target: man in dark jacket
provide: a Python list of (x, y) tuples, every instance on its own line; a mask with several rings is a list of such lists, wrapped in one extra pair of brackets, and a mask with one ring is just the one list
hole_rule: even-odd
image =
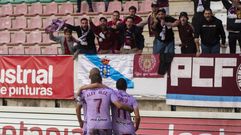
[(219, 0), (192, 0), (194, 4), (194, 15), (192, 19), (192, 24), (196, 30), (196, 26), (197, 28), (199, 23), (200, 18), (203, 18), (203, 13), (204, 9), (210, 9), (210, 1), (221, 1)]
[(142, 51), (144, 47), (144, 37), (141, 33), (141, 28), (140, 28), (135, 25), (134, 24), (134, 18), (129, 16), (130, 17), (126, 17), (126, 21), (125, 24), (121, 23), (117, 26), (117, 28), (120, 32), (121, 36), (120, 34), (121, 39), (120, 39), (122, 44), (121, 51), (121, 53), (142, 53)]
[(222, 0), (222, 2), (224, 6), (227, 10), (227, 29), (229, 33), (228, 40), (229, 41), (230, 53), (236, 53), (236, 44), (238, 39), (239, 45), (241, 48), (241, 6), (240, 8), (241, 2), (238, 0), (231, 0), (231, 2), (228, 0)]
[(78, 39), (80, 43), (76, 48), (79, 53), (86, 54), (96, 54), (96, 47), (94, 41), (95, 37), (93, 31), (89, 28), (88, 23), (88, 19), (86, 18), (82, 18), (81, 21), (81, 26), (73, 26), (69, 24), (65, 24), (65, 28), (66, 27), (69, 29), (77, 32), (78, 37), (77, 41)]
[(221, 36), (222, 44), (221, 46), (224, 47), (226, 38), (224, 30), (222, 23), (222, 21), (213, 16), (212, 11), (211, 9), (205, 9), (204, 12), (204, 19), (200, 20), (200, 24), (198, 28), (196, 29), (195, 34), (195, 40), (196, 44), (199, 44), (199, 35), (201, 39), (201, 45), (202, 53), (207, 54), (219, 54), (220, 52), (220, 38)]

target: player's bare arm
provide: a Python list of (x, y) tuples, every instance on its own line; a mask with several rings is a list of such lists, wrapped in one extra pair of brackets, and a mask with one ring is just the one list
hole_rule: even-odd
[(80, 127), (83, 128), (83, 121), (81, 117), (81, 111), (82, 105), (78, 104), (76, 106), (76, 114)]
[(122, 109), (127, 111), (131, 113), (134, 111), (132, 107), (125, 105), (118, 101), (112, 103), (119, 109)]
[(100, 83), (94, 83), (86, 85), (80, 87), (77, 93), (78, 96), (82, 90), (90, 89), (101, 88), (109, 88), (105, 85)]
[(138, 107), (134, 109), (135, 120), (134, 118), (135, 122), (135, 130), (136, 132), (139, 128), (140, 123), (141, 119), (140, 117), (139, 108)]

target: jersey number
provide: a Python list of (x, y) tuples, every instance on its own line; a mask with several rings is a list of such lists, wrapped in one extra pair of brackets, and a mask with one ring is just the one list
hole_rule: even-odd
[(98, 99), (94, 99), (95, 102), (97, 102), (97, 106), (96, 109), (97, 113), (100, 113), (101, 103), (102, 105), (102, 99), (100, 98)]
[(121, 112), (122, 110), (123, 112), (123, 118), (126, 119), (127, 119), (127, 112), (125, 110), (119, 109), (118, 110), (118, 117), (121, 118), (120, 116)]

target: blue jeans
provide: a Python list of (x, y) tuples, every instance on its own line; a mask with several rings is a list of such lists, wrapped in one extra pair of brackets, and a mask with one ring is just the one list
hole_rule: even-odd
[(174, 53), (174, 41), (173, 41), (166, 43), (162, 42), (156, 38), (155, 37), (153, 44), (153, 54), (166, 53)]
[(207, 46), (203, 44), (201, 44), (202, 54), (220, 54), (220, 43), (218, 43), (216, 44), (211, 46)]

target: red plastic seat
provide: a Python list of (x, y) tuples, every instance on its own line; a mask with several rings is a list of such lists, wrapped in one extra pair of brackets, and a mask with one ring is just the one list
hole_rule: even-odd
[(81, 13), (88, 13), (89, 9), (89, 7), (87, 3), (88, 2), (82, 2), (81, 5)]
[(12, 46), (14, 47), (9, 47), (9, 51), (8, 49), (9, 53), (9, 54), (16, 55), (24, 55), (25, 54), (25, 50), (23, 46)]
[(43, 8), (41, 3), (32, 3), (30, 7), (29, 5), (28, 14), (24, 15), (26, 16), (30, 16), (41, 15), (43, 12)]
[(12, 16), (19, 16), (27, 14), (28, 12), (27, 4), (23, 3), (21, 4), (16, 4), (14, 8), (14, 14), (13, 12)]
[(12, 20), (12, 29), (10, 30), (18, 30), (23, 29), (27, 27), (27, 21), (25, 17), (23, 16), (19, 17), (16, 17), (16, 19)]
[(27, 45), (32, 44), (40, 44), (42, 41), (42, 36), (40, 31), (33, 31), (28, 34), (27, 35), (27, 44), (26, 42)]
[(73, 25), (74, 25), (74, 20), (73, 16), (67, 15), (69, 16), (63, 16), (63, 18), (61, 19), (66, 20), (66, 23)]
[(43, 12), (42, 16), (47, 16), (54, 15), (58, 13), (58, 7), (57, 3), (54, 2), (46, 4), (43, 8)]
[(27, 24), (28, 24), (26, 29), (24, 30), (28, 30), (26, 31), (31, 30), (41, 29), (42, 27), (42, 18), (38, 16), (34, 16), (36, 17), (29, 18)]
[(124, 5), (123, 6), (123, 12), (126, 12), (124, 13), (129, 12), (129, 7), (133, 6), (137, 8), (137, 12), (138, 10), (138, 1), (126, 1)]
[(10, 42), (10, 32), (8, 31), (0, 31), (0, 44), (3, 45), (1, 44), (6, 44)]
[(12, 19), (8, 16), (4, 17), (1, 17), (0, 22), (0, 30), (10, 29), (12, 25), (11, 20)]
[(145, 0), (144, 2), (143, 0), (140, 6), (140, 8), (138, 12), (139, 13), (145, 14), (146, 13), (150, 13), (152, 9), (151, 10), (151, 6), (152, 0)]
[(12, 15), (13, 13), (13, 8), (12, 4), (3, 4), (5, 5), (1, 5), (0, 11), (0, 15), (1, 17), (6, 16)]
[(92, 5), (94, 12), (90, 12), (87, 14), (97, 14), (105, 12), (105, 3), (103, 2), (92, 2)]
[(61, 3), (63, 4), (59, 5), (58, 12), (56, 15), (64, 16), (65, 15), (72, 14), (73, 12), (73, 10), (74, 8), (72, 3)]
[(45, 33), (42, 33), (42, 37), (43, 41), (41, 44), (48, 45), (55, 43), (55, 42), (49, 39), (49, 34)]
[(12, 34), (11, 35), (11, 41), (10, 45), (24, 44), (26, 41), (26, 33), (23, 31), (17, 31)]
[[(8, 47), (6, 46), (0, 46), (0, 54), (5, 55), (6, 55), (10, 52), (8, 52)], [(0, 38), (1, 38), (1, 37), (0, 36)]]
[(47, 46), (42, 49), (42, 54), (55, 55), (59, 54), (58, 53), (58, 47), (55, 45), (50, 45), (52, 46)]
[(118, 11), (122, 11), (122, 5), (120, 1), (113, 1), (109, 2), (109, 4), (107, 12), (103, 13), (104, 14), (112, 14), (113, 12), (113, 11), (117, 10)]
[(25, 54), (36, 55), (40, 55), (41, 53), (41, 47), (37, 45), (33, 46), (29, 46), (28, 48), (25, 48)]

